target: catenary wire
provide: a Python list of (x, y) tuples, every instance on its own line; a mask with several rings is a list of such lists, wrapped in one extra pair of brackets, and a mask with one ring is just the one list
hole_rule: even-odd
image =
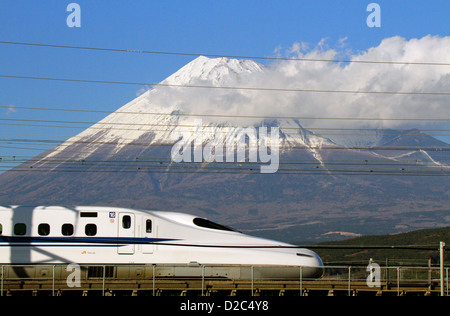
[(37, 43), (8, 41), (0, 41), (0, 44), (18, 45), (39, 47), (60, 48), (97, 51), (110, 52), (130, 53), (151, 54), (165, 55), (186, 56), (190, 56), (194, 57), (198, 56), (202, 56), (214, 58), (223, 58), (221, 57), (229, 58), (244, 59), (267, 60), (303, 61), (310, 62), (324, 62), (347, 63), (384, 64), (405, 65), (418, 65), (441, 66), (450, 66), (450, 63), (436, 62), (412, 62), (390, 61), (382, 61), (338, 59), (299, 58), (287, 57), (270, 57), (254, 56), (232, 55), (200, 53), (157, 51), (142, 50), (109, 48), (68, 45), (54, 44)]
[[(353, 146), (326, 145), (322, 146), (305, 146), (295, 145), (288, 148), (293, 149), (316, 150), (365, 150), (380, 151), (384, 150), (389, 151), (419, 150), (430, 151), (443, 151), (445, 152), (450, 151), (450, 146), (446, 147), (428, 146)], [(0, 142), (23, 143), (40, 143), (61, 145), (74, 144), (97, 144), (117, 146), (117, 142), (93, 141), (69, 141), (71, 140), (64, 141), (29, 139), (0, 139)], [(168, 143), (129, 143), (130, 146), (147, 147), (151, 146), (154, 147), (170, 147), (174, 145), (173, 141)], [(248, 145), (249, 149), (253, 149), (252, 145)], [(278, 148), (284, 148), (281, 144)]]
[[(267, 164), (259, 162), (213, 162), (205, 164), (204, 162), (185, 162), (175, 163), (171, 161), (148, 161), (144, 162), (136, 161), (117, 161), (101, 162), (85, 160), (81, 159), (76, 161), (50, 161), (28, 162), (17, 167), (18, 170), (24, 170), (59, 171), (64, 170), (87, 171), (99, 171), (104, 170), (116, 172), (124, 171), (147, 170), (158, 170), (165, 169), (169, 172), (177, 169), (190, 170), (194, 172), (211, 170), (220, 171), (259, 171), (259, 167)], [(432, 167), (412, 164), (402, 164), (397, 166), (394, 164), (364, 164), (336, 163), (323, 166), (319, 163), (305, 162), (287, 163), (280, 163), (275, 170), (279, 172), (313, 171), (317, 173), (326, 172), (343, 171), (341, 172), (389, 173), (412, 174), (421, 173), (445, 175), (450, 175), (450, 168), (435, 166)]]
[[(278, 128), (286, 135), (300, 135), (294, 131), (308, 130), (309, 131), (326, 131), (317, 136), (332, 136), (341, 135), (350, 136), (354, 135), (361, 136), (369, 136), (378, 135), (377, 132), (383, 132), (384, 136), (397, 136), (402, 132), (409, 132), (402, 135), (411, 136), (425, 135), (421, 132), (449, 132), (450, 130), (446, 129), (426, 129), (422, 130), (406, 129), (374, 128), (326, 128), (316, 127), (312, 128), (294, 127), (287, 127), (279, 126)], [(157, 129), (153, 128), (149, 129), (135, 128), (123, 128), (113, 126), (118, 124), (127, 126), (136, 125), (140, 125), (148, 127), (152, 126), (163, 127), (175, 127), (173, 130), (177, 132), (195, 132), (195, 129), (188, 129), (193, 128), (197, 126), (185, 124), (158, 124), (108, 123), (92, 123), (95, 124), (103, 124), (108, 125), (108, 130), (117, 131), (163, 132), (168, 132), (168, 129)], [(50, 125), (17, 124), (15, 123), (4, 123), (0, 122), (0, 125), (25, 126), (50, 127), (58, 128), (63, 127), (77, 129), (81, 128), (100, 129), (104, 128), (87, 125), (85, 126), (72, 126)], [(5, 133), (1, 132), (0, 134), (39, 136), (68, 137), (82, 137), (77, 135), (73, 136), (37, 134), (23, 133)], [(229, 126), (230, 129), (240, 129), (244, 130), (250, 127), (239, 127)], [(203, 126), (204, 130), (203, 133), (208, 135), (209, 126)], [(449, 134), (437, 134), (433, 133), (432, 136), (450, 136)], [(76, 124), (87, 123), (85, 122), (70, 122), (66, 121), (65, 123)], [(229, 131), (221, 130), (214, 133), (229, 133)], [(28, 121), (30, 120), (12, 119), (15, 121)], [(174, 129), (179, 127), (183, 127), (183, 129), (177, 130)], [(134, 140), (132, 139), (121, 138), (124, 140)]]
[[(117, 114), (144, 115), (157, 115), (197, 117), (235, 118), (256, 119), (287, 119), (310, 120), (346, 120), (353, 121), (351, 120), (372, 121), (450, 121), (450, 118), (424, 118), (377, 118), (363, 117), (359, 118), (345, 117), (319, 117), (297, 116), (275, 116), (253, 115), (237, 115), (217, 114), (183, 113), (179, 112), (175, 113), (151, 112), (121, 111), (90, 110), (82, 109), (47, 108), (43, 107), (36, 107), (14, 106), (12, 108), (17, 109), (52, 111), (64, 111), (75, 112), (94, 113)], [(0, 108), (11, 108), (10, 106), (6, 106), (0, 105)], [(94, 123), (90, 122), (88, 123), (92, 124)]]
[(315, 89), (298, 89), (276, 88), (253, 87), (223, 86), (197, 85), (174, 84), (160, 83), (154, 83), (119, 81), (95, 80), (81, 79), (48, 77), (32, 76), (10, 75), (0, 74), (0, 78), (21, 79), (43, 80), (52, 81), (68, 82), (89, 83), (113, 84), (124, 85), (138, 85), (158, 87), (196, 88), (203, 89), (213, 89), (236, 90), (268, 91), (279, 92), (293, 92), (316, 93), (330, 93), (353, 94), (366, 94), (389, 95), (414, 95), (437, 96), (450, 96), (450, 92), (424, 92), (402, 91), (371, 91), (349, 90), (337, 90)]
[[(64, 149), (54, 149), (51, 151), (58, 153), (64, 152), (65, 153), (80, 155), (88, 155), (90, 158), (80, 158), (74, 159), (73, 156), (68, 157), (60, 156), (57, 158), (45, 157), (45, 161), (62, 160), (76, 162), (84, 162), (88, 163), (92, 161), (105, 161), (104, 156), (108, 159), (117, 159), (112, 161), (124, 161), (140, 163), (148, 161), (145, 159), (157, 159), (158, 162), (171, 162), (169, 161), (164, 161), (169, 157), (158, 157), (151, 155), (141, 153), (132, 155), (133, 154), (109, 153), (101, 153), (76, 150), (78, 151), (68, 150)], [(327, 164), (341, 163), (340, 164), (350, 163), (362, 165), (377, 165), (378, 159), (374, 158), (370, 159), (355, 159), (342, 161), (336, 160), (331, 160), (327, 161)], [(4, 156), (0, 157), (0, 162), (4, 159), (3, 161), (12, 163), (17, 162), (27, 162), (23, 160), (30, 156), (11, 155), (13, 156)], [(301, 160), (290, 158), (287, 160), (280, 160), (280, 163), (289, 164), (304, 163), (308, 163), (311, 161), (315, 161), (311, 164), (318, 164), (318, 160)], [(42, 150), (42, 148), (16, 147), (0, 145), (0, 148), (10, 148), (32, 150)], [(398, 164), (405, 165), (417, 166), (428, 165), (421, 161), (420, 164), (414, 163), (407, 163), (398, 161)], [(42, 162), (43, 158), (39, 156), (34, 156), (28, 161)], [(450, 167), (446, 165), (440, 166), (436, 166), (437, 163), (429, 162), (429, 164), (434, 167), (442, 167), (447, 168)], [(403, 155), (405, 157), (421, 150), (415, 150)], [(387, 165), (398, 165), (395, 163), (380, 163)], [(439, 161), (442, 162), (449, 160)]]
[[(164, 172), (169, 173), (197, 173), (216, 172), (235, 173), (237, 172), (254, 173), (262, 163), (247, 162), (249, 161), (225, 163), (213, 162), (205, 166), (201, 163), (189, 163), (175, 164), (174, 168), (172, 161), (164, 161), (160, 159), (152, 161), (143, 161), (141, 156), (130, 156), (135, 160), (125, 160), (119, 161), (115, 160), (98, 162), (91, 159), (83, 159), (58, 161), (58, 159), (53, 158), (41, 160), (37, 157), (13, 169), (4, 165), (10, 163), (16, 164), (22, 162), (13, 155), (9, 160), (0, 160), (0, 171), (12, 170), (17, 171), (66, 172), (138, 172), (144, 171), (160, 173)], [(329, 174), (329, 173), (345, 175), (365, 174), (376, 175), (391, 175), (446, 176), (450, 175), (450, 169), (446, 166), (420, 163), (418, 164), (401, 162), (389, 164), (364, 161), (360, 161), (356, 163), (346, 162), (332, 162), (325, 165), (330, 167), (324, 167), (318, 162), (303, 161), (280, 161), (277, 173), (284, 174)], [(55, 168), (62, 163), (64, 163), (63, 168)], [(155, 164), (149, 167), (145, 164)], [(112, 155), (105, 155), (110, 159)], [(166, 170), (168, 166), (171, 166), (170, 170)], [(298, 166), (303, 166), (303, 169), (299, 169)], [(109, 168), (115, 167), (114, 171)], [(203, 168), (198, 168), (198, 166), (203, 166)], [(310, 167), (305, 169), (305, 165)], [(122, 168), (117, 171), (117, 167)], [(37, 163), (43, 163), (39, 166)], [(220, 163), (220, 167), (216, 166)]]
[[(57, 172), (96, 173), (100, 172), (121, 173), (143, 172), (160, 173), (187, 173), (191, 174), (220, 173), (249, 174), (260, 174), (260, 170), (258, 166), (251, 168), (237, 168), (211, 167), (203, 168), (184, 166), (178, 166), (172, 167), (168, 171), (166, 166), (147, 168), (143, 167), (125, 168), (117, 170), (117, 168), (102, 169), (98, 168), (92, 169), (80, 168), (80, 166), (72, 167), (66, 166), (62, 168), (37, 168), (20, 166), (13, 169), (7, 169), (16, 172)], [(426, 170), (393, 170), (383, 169), (379, 170), (375, 169), (350, 169), (345, 170), (337, 168), (337, 169), (330, 168), (319, 170), (311, 168), (306, 169), (280, 168), (273, 173), (267, 173), (263, 175), (297, 174), (301, 175), (305, 174), (316, 175), (384, 175), (410, 176), (432, 176), (445, 177), (450, 176), (449, 172)]]
[[(92, 158), (76, 159), (70, 156), (64, 157), (47, 157), (44, 159), (34, 156), (29, 158), (26, 158), (30, 156), (6, 156), (0, 157), (0, 162), (5, 163), (27, 162), (29, 164), (39, 163), (46, 164), (57, 164), (62, 162), (72, 164), (80, 164), (90, 165), (100, 163), (104, 165), (114, 164), (115, 165), (140, 164), (138, 165), (158, 163), (159, 164), (169, 164), (173, 162), (166, 157), (150, 156), (128, 156), (118, 156), (114, 155), (117, 159), (105, 154), (106, 159), (102, 159), (97, 157)], [(333, 160), (326, 163), (326, 165), (359, 166), (409, 166), (414, 167), (429, 166), (437, 168), (441, 168), (443, 167), (431, 162), (422, 162), (419, 164), (415, 163), (398, 161), (399, 162), (379, 162), (376, 160), (367, 161), (360, 159), (362, 160)], [(316, 160), (293, 160), (281, 160), (279, 163), (283, 165), (309, 165), (316, 166), (321, 164)], [(247, 161), (243, 162), (228, 162), (224, 161), (219, 164), (229, 164), (227, 165), (238, 164), (255, 164)], [(450, 170), (450, 166), (446, 167)], [(218, 162), (210, 162), (213, 163), (220, 163)]]

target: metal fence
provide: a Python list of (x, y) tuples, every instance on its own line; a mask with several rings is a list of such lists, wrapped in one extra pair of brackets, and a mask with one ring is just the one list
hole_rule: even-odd
[(0, 293), (2, 297), (12, 290), (47, 291), (49, 295), (57, 295), (61, 291), (89, 289), (98, 291), (100, 295), (106, 295), (110, 286), (129, 288), (138, 284), (144, 284), (150, 295), (157, 295), (158, 290), (161, 286), (161, 282), (171, 282), (176, 285), (176, 281), (186, 284), (190, 282), (196, 282), (198, 295), (207, 295), (208, 286), (212, 281), (218, 287), (221, 282), (245, 283), (250, 295), (254, 295), (262, 288), (279, 284), (289, 284), (289, 289), (298, 289), (298, 295), (303, 295), (311, 288), (334, 289), (339, 288), (341, 292), (350, 296), (355, 289), (364, 290), (389, 289), (392, 294), (401, 295), (405, 289), (433, 289), (441, 296), (449, 296), (449, 267), (445, 268), (443, 277), (439, 267), (416, 267), (394, 266), (389, 267), (371, 266), (325, 266), (321, 278), (304, 278), (303, 267), (289, 267), (293, 269), (298, 269), (298, 277), (287, 280), (265, 276), (275, 269), (283, 269), (287, 267), (267, 266), (247, 266), (225, 265), (216, 266), (200, 265), (160, 265), (150, 264), (148, 265), (0, 265), (1, 283)]

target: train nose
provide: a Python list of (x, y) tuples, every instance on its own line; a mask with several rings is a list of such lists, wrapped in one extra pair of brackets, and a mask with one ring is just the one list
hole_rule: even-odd
[(312, 251), (307, 249), (302, 249), (296, 254), (300, 259), (303, 270), (303, 277), (308, 278), (320, 278), (323, 274), (323, 270), (324, 268), (323, 263), (319, 255)]

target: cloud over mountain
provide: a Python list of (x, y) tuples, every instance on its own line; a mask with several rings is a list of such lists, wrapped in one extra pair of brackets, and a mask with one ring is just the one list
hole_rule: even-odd
[[(448, 110), (448, 95), (422, 95), (421, 93), (448, 92), (450, 87), (450, 66), (441, 64), (450, 64), (450, 37), (427, 36), (420, 39), (407, 39), (400, 37), (393, 37), (383, 40), (380, 45), (361, 52), (353, 53), (343, 52), (346, 56), (342, 58), (342, 52), (328, 48), (322, 43), (311, 49), (304, 43), (293, 44), (289, 57), (296, 60), (277, 60), (263, 66), (252, 61), (235, 61), (233, 67), (218, 64), (212, 60), (200, 59), (162, 82), (175, 85), (200, 85), (213, 82), (215, 86), (247, 88), (251, 89), (219, 89), (164, 87), (156, 87), (160, 92), (157, 99), (152, 99), (152, 103), (170, 107), (177, 106), (186, 113), (231, 115), (284, 116), (330, 118), (343, 117), (377, 119), (352, 122), (352, 127), (374, 127), (378, 128), (419, 127), (429, 125), (430, 121), (412, 122), (405, 120), (391, 120), (397, 118), (408, 119), (441, 117)], [(309, 120), (303, 123), (309, 127), (342, 127), (343, 122), (330, 120)], [(214, 74), (214, 78), (199, 75), (191, 79), (197, 65), (215, 67), (209, 75)], [(241, 71), (239, 76), (233, 77), (233, 68), (247, 68), (247, 72)], [(355, 62), (327, 62), (321, 60), (335, 60), (337, 59), (351, 60)], [(364, 63), (360, 61), (381, 61), (390, 63)], [(405, 94), (386, 94), (382, 92), (408, 92)], [(280, 89), (284, 91), (262, 90), (251, 88)], [(185, 80), (184, 72), (190, 73), (189, 81)], [(442, 65), (430, 65), (416, 64), (423, 63), (439, 63)], [(284, 90), (310, 90), (287, 92)], [(376, 93), (351, 93), (355, 91)]]

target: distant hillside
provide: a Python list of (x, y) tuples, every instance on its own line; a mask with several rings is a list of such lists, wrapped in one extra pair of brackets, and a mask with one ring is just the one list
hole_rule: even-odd
[(367, 264), (370, 258), (381, 265), (385, 264), (388, 258), (390, 265), (398, 264), (409, 265), (421, 264), (420, 265), (426, 264), (430, 258), (433, 265), (439, 262), (439, 245), (440, 241), (444, 241), (447, 245), (447, 249), (444, 253), (445, 266), (450, 266), (450, 226), (445, 228), (420, 230), (394, 235), (365, 236), (334, 242), (325, 242), (317, 244), (317, 246), (347, 246), (351, 247), (376, 246), (432, 246), (436, 248), (436, 251), (426, 250), (380, 249), (365, 249), (361, 248), (347, 249), (314, 249), (321, 257), (325, 264)]

